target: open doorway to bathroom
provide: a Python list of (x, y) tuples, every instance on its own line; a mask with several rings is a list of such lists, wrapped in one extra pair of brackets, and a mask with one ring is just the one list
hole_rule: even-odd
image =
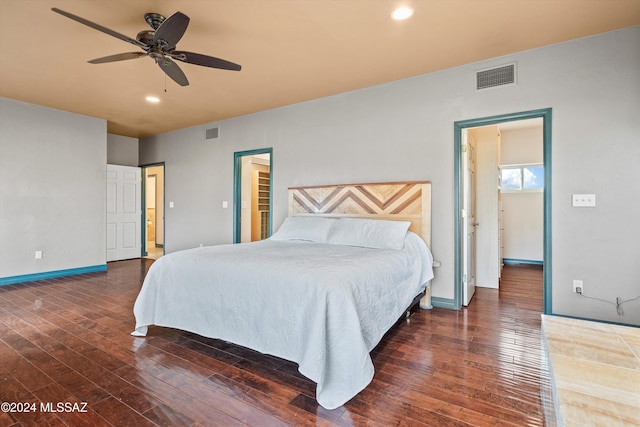
[(159, 164), (147, 165), (142, 167), (143, 191), (143, 198), (142, 257), (156, 259), (164, 255), (164, 181), (164, 164)]

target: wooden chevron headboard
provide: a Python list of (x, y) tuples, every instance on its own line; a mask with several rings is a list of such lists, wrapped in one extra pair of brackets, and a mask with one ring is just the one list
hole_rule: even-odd
[(401, 220), (411, 222), (410, 230), (421, 236), (427, 245), (431, 246), (431, 183), (426, 182), (406, 182), (351, 184), (289, 188), (289, 216), (310, 215), (319, 215), (333, 217), (360, 217), (376, 219)]

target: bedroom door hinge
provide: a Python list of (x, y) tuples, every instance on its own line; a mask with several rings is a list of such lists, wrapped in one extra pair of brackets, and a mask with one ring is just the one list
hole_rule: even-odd
[(466, 284), (467, 282), (467, 275), (465, 274), (463, 274), (462, 278), (463, 284)]

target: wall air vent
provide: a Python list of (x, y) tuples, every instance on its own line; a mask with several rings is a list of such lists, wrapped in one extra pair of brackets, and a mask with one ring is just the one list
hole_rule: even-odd
[(219, 136), (219, 127), (216, 127), (212, 128), (206, 129), (206, 138), (207, 140), (212, 139), (217, 139)]
[(512, 63), (503, 66), (482, 70), (476, 72), (476, 90), (481, 90), (507, 85), (512, 85), (516, 84), (516, 64)]

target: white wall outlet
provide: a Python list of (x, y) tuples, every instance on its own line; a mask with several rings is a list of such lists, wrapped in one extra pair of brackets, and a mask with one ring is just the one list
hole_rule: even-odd
[(35, 259), (41, 259), (43, 255), (43, 252), (40, 250), (36, 251), (35, 252)]
[(596, 207), (596, 198), (595, 194), (572, 194), (572, 207)]
[(583, 281), (581, 280), (573, 280), (573, 290), (575, 293), (582, 294), (584, 293)]
[(175, 202), (171, 201), (169, 203), (169, 208), (174, 208), (174, 203)]
[(226, 209), (227, 207), (228, 209), (228, 201), (223, 201), (222, 204), (222, 208)]

